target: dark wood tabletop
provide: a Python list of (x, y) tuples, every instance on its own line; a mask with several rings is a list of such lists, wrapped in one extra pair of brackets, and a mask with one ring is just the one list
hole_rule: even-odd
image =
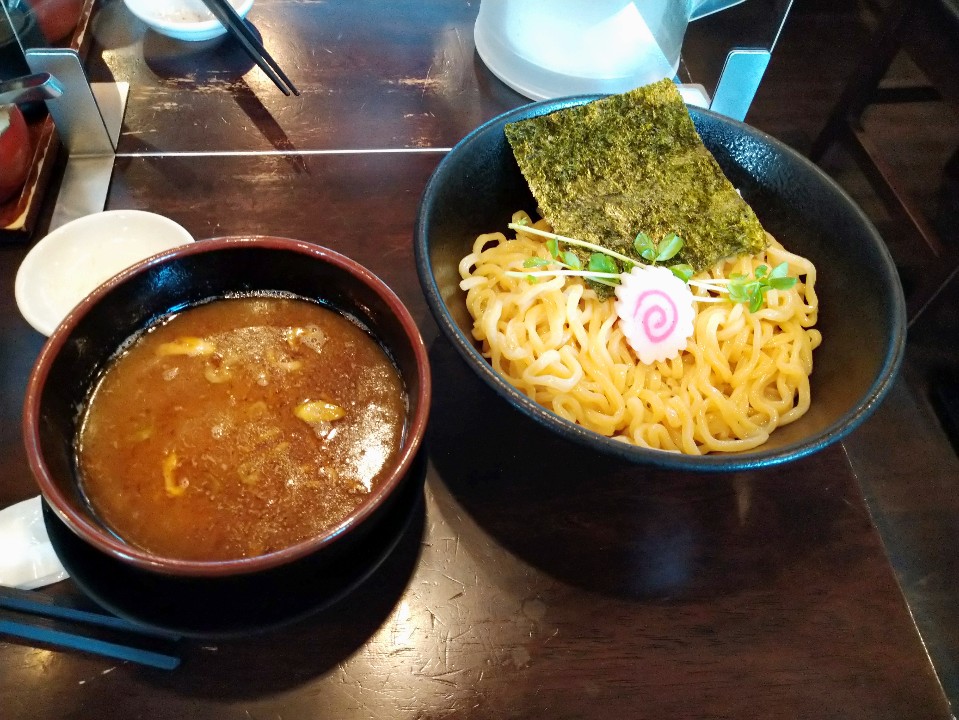
[[(88, 67), (91, 80), (131, 83), (107, 209), (136, 208), (166, 214), (199, 238), (239, 234), (276, 234), (325, 245), (363, 263), (392, 287), (411, 310), (428, 345), (433, 372), (434, 400), (423, 456), (424, 490), (393, 550), (365, 581), (342, 599), (290, 625), (238, 637), (183, 639), (181, 667), (170, 672), (14, 640), (0, 639), (0, 718), (39, 718), (717, 718), (950, 718), (951, 711), (869, 509), (850, 453), (842, 443), (781, 468), (724, 475), (666, 473), (586, 455), (549, 436), (482, 385), (438, 332), (419, 288), (412, 255), (413, 226), (422, 189), (446, 150), (480, 123), (527, 100), (490, 75), (473, 49), (472, 31), (479, 0), (257, 1), (248, 17), (303, 95), (285, 98), (230, 41), (185, 46), (145, 30), (117, 0), (99, 6)], [(29, 371), (45, 339), (23, 321), (13, 298), (13, 279), (29, 244), (0, 246), (0, 507), (37, 494), (20, 439), (21, 402)], [(70, 579), (47, 590), (60, 596), (83, 597)]]

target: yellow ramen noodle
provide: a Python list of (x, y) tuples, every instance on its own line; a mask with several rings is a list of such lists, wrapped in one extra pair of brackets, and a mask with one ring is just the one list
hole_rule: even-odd
[[(764, 307), (753, 313), (741, 302), (697, 302), (694, 334), (679, 357), (650, 365), (642, 364), (620, 330), (613, 300), (602, 301), (581, 279), (566, 277), (539, 278), (536, 283), (506, 273), (521, 270), (527, 257), (549, 257), (543, 239), (519, 232), (513, 240), (498, 232), (479, 236), (459, 267), (467, 306), (474, 320), (473, 334), (494, 369), (522, 392), (557, 415), (606, 436), (642, 447), (692, 454), (749, 450), (762, 444), (777, 427), (795, 421), (809, 409), (813, 351), (822, 340), (816, 324), (818, 303), (815, 291), (816, 269), (810, 261), (787, 251), (772, 237), (765, 253), (722, 262), (697, 278), (727, 278), (737, 273), (751, 275), (757, 266), (788, 263), (789, 274), (800, 279), (790, 290), (769, 290)], [(530, 221), (523, 212), (514, 215), (513, 222)], [(694, 296), (705, 296), (708, 292), (693, 288)], [(550, 230), (542, 219), (534, 227)]]

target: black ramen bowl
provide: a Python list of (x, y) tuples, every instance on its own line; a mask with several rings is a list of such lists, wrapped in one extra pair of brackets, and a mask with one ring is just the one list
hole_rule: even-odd
[[(422, 441), (430, 408), (431, 380), (427, 351), (414, 320), (399, 298), (378, 278), (348, 257), (312, 244), (275, 237), (239, 237), (204, 240), (155, 255), (118, 274), (91, 293), (69, 314), (51, 336), (35, 364), (29, 380), (24, 407), (23, 433), (29, 462), (44, 499), (60, 521), (81, 540), (102, 553), (140, 571), (172, 577), (222, 579), (281, 569), (308, 559), (312, 562), (323, 555), (339, 562), (364, 540), (390, 511), (408, 476)], [(405, 384), (408, 409), (402, 444), (390, 467), (361, 504), (336, 526), (297, 544), (263, 555), (220, 561), (185, 560), (159, 556), (123, 541), (97, 518), (84, 496), (76, 467), (75, 447), (81, 413), (93, 383), (127, 339), (169, 313), (216, 297), (278, 292), (317, 301), (361, 322), (390, 354)]]
[(536, 205), (503, 133), (506, 124), (595, 100), (592, 96), (543, 101), (514, 109), (482, 125), (459, 142), (437, 167), (422, 196), (415, 233), (415, 252), (419, 278), (429, 306), (444, 334), (483, 381), (516, 409), (553, 432), (598, 453), (661, 468), (696, 471), (734, 471), (771, 466), (806, 456), (835, 442), (857, 427), (878, 406), (894, 379), (904, 354), (905, 308), (901, 286), (889, 252), (871, 222), (840, 187), (811, 162), (768, 135), (740, 123), (705, 110), (690, 108), (691, 117), (704, 143), (766, 227), (788, 249), (812, 260), (817, 267), (818, 325), (824, 339), (815, 353), (811, 380), (812, 404), (805, 417), (775, 430), (766, 443), (751, 451), (693, 456), (636, 447), (603, 436), (553, 414), (508, 383), (485, 360), (471, 334), (472, 323), (459, 282), (458, 265), (479, 234), (505, 230), (513, 212), (522, 209), (537, 218)]

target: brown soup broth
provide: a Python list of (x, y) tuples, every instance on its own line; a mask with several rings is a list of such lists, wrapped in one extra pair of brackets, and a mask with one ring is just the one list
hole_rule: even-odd
[(393, 463), (402, 443), (408, 402), (401, 377), (383, 348), (365, 329), (333, 309), (299, 298), (259, 296), (220, 299), (173, 314), (129, 343), (102, 374), (86, 405), (76, 451), (83, 492), (99, 517), (124, 541), (168, 557), (193, 560), (222, 560), (255, 556), (284, 548), (337, 525), (368, 496)]

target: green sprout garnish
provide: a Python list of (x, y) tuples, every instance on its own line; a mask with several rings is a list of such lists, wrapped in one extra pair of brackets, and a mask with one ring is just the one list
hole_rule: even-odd
[[(540, 277), (577, 276), (607, 287), (614, 287), (620, 283), (620, 275), (629, 272), (638, 264), (636, 260), (596, 244), (537, 229), (525, 222), (508, 224), (510, 229), (544, 237), (550, 258), (531, 257), (524, 260), (523, 267), (534, 272), (508, 272), (513, 276), (525, 276), (529, 282), (537, 282)], [(697, 295), (696, 300), (702, 302), (716, 302), (726, 300), (746, 304), (751, 312), (756, 312), (763, 306), (768, 290), (790, 290), (798, 280), (788, 275), (788, 263), (782, 262), (771, 270), (765, 265), (758, 266), (751, 277), (738, 273), (727, 279), (693, 280), (694, 270), (689, 264), (675, 264), (667, 267), (673, 274), (687, 284), (719, 294), (725, 294), (726, 298)], [(657, 243), (641, 231), (634, 240), (633, 247), (637, 254), (651, 266), (670, 260), (678, 254), (683, 246), (682, 237), (670, 232)], [(584, 268), (579, 256), (568, 250), (564, 250), (561, 244), (592, 250)]]
[[(566, 271), (561, 274), (572, 274), (579, 275), (598, 283), (612, 286), (619, 283), (620, 270), (614, 259), (603, 253), (597, 252), (591, 253), (587, 261), (587, 266), (585, 270), (579, 256), (572, 252), (561, 248), (559, 240), (567, 241), (567, 238), (531, 228), (524, 223), (509, 225), (514, 229), (521, 227), (524, 231), (547, 236), (546, 246), (551, 258), (527, 258), (524, 262), (524, 268), (544, 268), (558, 265)], [(550, 274), (555, 275), (559, 271), (550, 271), (542, 274)], [(527, 275), (535, 281), (536, 276)], [(566, 243), (573, 245), (577, 243)]]
[(595, 273), (602, 273), (606, 274), (619, 273), (619, 268), (615, 260), (605, 253), (594, 252), (590, 254), (587, 265), (588, 270)]
[(658, 243), (654, 242), (646, 233), (639, 232), (634, 240), (633, 247), (640, 256), (651, 264), (668, 260), (674, 257), (683, 248), (683, 239), (675, 233), (670, 232)]
[(760, 265), (755, 269), (753, 279), (739, 273), (732, 275), (727, 286), (727, 290), (730, 300), (747, 304), (751, 312), (756, 312), (761, 308), (765, 300), (765, 295), (770, 289), (785, 290), (794, 286), (797, 281), (795, 277), (788, 276), (788, 264), (784, 261), (770, 271), (767, 265)]
[(688, 284), (695, 273), (695, 271), (693, 267), (687, 264), (677, 264), (675, 265), (669, 266), (670, 271), (677, 277)]
[[(637, 253), (651, 265), (669, 260), (676, 256), (684, 246), (684, 240), (674, 232), (668, 233), (659, 243), (655, 243), (647, 234), (639, 232), (634, 241), (633, 246)], [(695, 272), (689, 264), (675, 264), (667, 267), (673, 274), (684, 282), (688, 282)]]
[[(554, 264), (560, 265), (563, 270), (543, 271), (538, 275), (557, 274), (581, 276), (596, 283), (612, 287), (619, 284), (619, 276), (629, 271), (637, 264), (636, 260), (599, 245), (533, 228), (526, 221), (518, 223), (509, 223), (508, 228), (545, 237), (547, 250), (552, 260), (531, 257), (523, 266), (527, 268), (542, 267)], [(639, 233), (634, 242), (635, 251), (651, 265), (671, 259), (683, 248), (683, 239), (674, 233), (667, 234), (660, 243), (656, 243), (644, 233)], [(588, 256), (585, 272), (577, 255), (561, 248), (561, 243), (595, 251)], [(685, 282), (695, 273), (689, 265), (677, 264), (668, 268)], [(537, 276), (527, 275), (528, 279), (535, 281)]]

